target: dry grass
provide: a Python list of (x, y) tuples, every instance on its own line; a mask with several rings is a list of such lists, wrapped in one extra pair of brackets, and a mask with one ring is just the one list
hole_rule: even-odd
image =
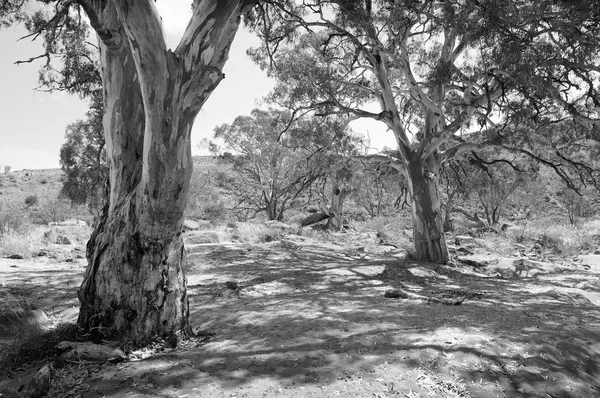
[(28, 226), (27, 228), (23, 227), (18, 230), (10, 229), (5, 230), (3, 234), (0, 234), (0, 253), (7, 255), (11, 255), (18, 254), (28, 259), (35, 255), (42, 247), (56, 243), (58, 236), (66, 236), (74, 244), (78, 244), (85, 245), (89, 239), (91, 232), (91, 227), (69, 226)]
[(245, 243), (258, 243), (279, 240), (284, 237), (285, 234), (298, 233), (297, 229), (286, 224), (275, 222), (269, 223), (236, 223), (235, 228), (231, 229), (231, 240), (236, 240)]
[(511, 229), (505, 233), (488, 233), (482, 238), (487, 249), (499, 254), (508, 255), (514, 252), (515, 244), (522, 244), (550, 252), (555, 255), (566, 257), (575, 256), (584, 252), (592, 252), (600, 248), (600, 220), (590, 220), (573, 226), (567, 223), (556, 223), (556, 219), (538, 219)]
[(38, 229), (27, 229), (19, 231), (18, 230), (8, 229), (0, 236), (0, 252), (9, 255), (13, 255), (17, 254), (23, 256), (23, 258), (31, 258), (34, 253), (37, 253), (42, 245), (43, 235)]
[[(13, 288), (9, 286), (2, 289), (0, 294), (0, 370), (10, 373), (26, 364), (34, 364), (39, 361), (46, 360), (56, 354), (56, 345), (61, 341), (75, 338), (79, 329), (74, 325), (68, 324), (52, 325), (46, 317), (40, 318), (36, 313), (38, 306), (27, 294), (17, 287)], [(2, 372), (0, 372), (0, 380), (2, 377)]]

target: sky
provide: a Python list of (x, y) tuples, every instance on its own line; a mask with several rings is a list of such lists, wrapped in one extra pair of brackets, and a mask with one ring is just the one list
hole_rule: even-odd
[[(85, 117), (89, 105), (75, 96), (59, 92), (49, 93), (37, 90), (38, 71), (44, 60), (16, 65), (15, 61), (28, 59), (42, 53), (41, 41), (18, 40), (27, 33), (21, 25), (0, 30), (0, 136), (0, 166), (10, 165), (12, 170), (29, 169), (59, 168), (59, 151), (64, 139), (65, 130), (67, 125)], [(215, 127), (225, 123), (230, 123), (239, 115), (247, 115), (272, 88), (274, 84), (246, 55), (247, 48), (259, 45), (259, 40), (251, 33), (242, 28), (238, 32), (231, 48), (229, 58), (224, 68), (225, 78), (206, 102), (196, 119), (192, 132), (192, 150), (195, 155), (207, 154), (206, 149), (198, 148), (198, 144), (205, 138), (210, 138)], [(187, 24), (191, 11), (189, 0), (158, 0), (157, 6), (162, 17), (167, 44), (171, 47), (176, 46)], [(393, 135), (380, 123), (361, 120), (352, 124), (353, 129), (369, 136), (372, 147), (394, 146)]]

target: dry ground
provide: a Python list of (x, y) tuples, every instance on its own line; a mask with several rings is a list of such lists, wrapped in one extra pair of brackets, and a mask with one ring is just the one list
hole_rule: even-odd
[[(184, 343), (175, 349), (136, 351), (135, 360), (111, 365), (73, 364), (56, 371), (55, 386), (49, 396), (62, 397), (479, 397), (600, 397), (600, 256), (589, 256), (578, 262), (529, 271), (444, 266), (408, 261), (398, 252), (374, 254), (353, 246), (319, 242), (310, 238), (289, 237), (280, 241), (262, 244), (189, 244), (188, 282), (193, 329), (201, 334), (204, 344)], [(69, 313), (84, 266), (83, 262), (59, 263), (4, 259), (0, 263), (1, 291), (13, 291), (36, 302), (38, 307), (57, 317)], [(384, 298), (384, 291), (398, 287), (432, 297), (467, 297), (461, 306), (448, 306), (416, 300)], [(16, 369), (6, 377), (20, 377)]]

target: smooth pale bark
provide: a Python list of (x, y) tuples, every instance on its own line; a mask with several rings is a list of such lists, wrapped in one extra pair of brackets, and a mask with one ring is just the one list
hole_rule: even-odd
[(223, 77), (222, 68), (227, 59), (229, 49), (239, 25), (240, 14), (252, 3), (239, 0), (201, 0), (194, 3), (194, 13), (180, 44), (174, 52), (167, 50), (160, 22), (153, 1), (141, 0), (134, 2), (113, 0), (102, 3), (91, 3), (84, 8), (99, 36), (106, 111), (104, 125), (109, 163), (109, 200), (88, 244), (88, 266), (79, 294), (81, 305), (79, 325), (96, 339), (105, 338), (131, 341), (138, 345), (157, 337), (176, 336), (189, 331), (185, 270), (186, 258), (181, 232), (192, 167), (190, 132), (194, 119), (201, 107)]

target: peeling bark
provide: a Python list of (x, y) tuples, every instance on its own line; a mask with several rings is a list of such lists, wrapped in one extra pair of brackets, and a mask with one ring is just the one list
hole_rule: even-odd
[(179, 46), (174, 53), (166, 49), (160, 21), (153, 1), (143, 0), (132, 2), (113, 0), (105, 2), (90, 2), (83, 10), (93, 14), (94, 28), (99, 33), (104, 93), (106, 110), (104, 124), (109, 164), (109, 200), (88, 244), (87, 256), (89, 263), (79, 294), (81, 305), (78, 324), (96, 339), (115, 339), (141, 345), (157, 337), (178, 336), (189, 332), (185, 269), (185, 252), (181, 230), (192, 168), (190, 132), (194, 119), (201, 107), (223, 77), (222, 70), (239, 23), (240, 16), (251, 2), (239, 0), (195, 1), (193, 17)]
[(341, 230), (343, 222), (343, 204), (346, 197), (348, 193), (340, 187), (336, 184), (334, 184), (331, 200), (331, 204), (328, 210), (329, 214), (328, 213), (329, 218), (326, 226), (327, 228), (337, 230)]
[(410, 158), (407, 167), (409, 193), (411, 198), (411, 204), (413, 227), (413, 237), (417, 259), (439, 263), (446, 263), (449, 258), (443, 227), (443, 221), (439, 193), (439, 164), (433, 156), (423, 163), (419, 157)]

